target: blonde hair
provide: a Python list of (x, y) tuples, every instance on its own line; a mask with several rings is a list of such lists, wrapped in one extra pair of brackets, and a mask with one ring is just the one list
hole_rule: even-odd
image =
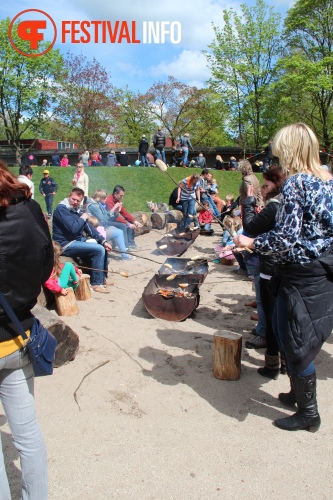
[(88, 220), (88, 221), (92, 226), (96, 228), (97, 227), (99, 226), (99, 222), (97, 217), (93, 216), (89, 216), (87, 220)]
[(238, 216), (233, 217), (231, 216), (227, 216), (223, 218), (223, 223), (226, 227), (231, 233), (231, 235), (232, 235), (240, 230), (242, 226), (242, 222), (240, 217)]
[(226, 195), (226, 199), (225, 197), (226, 201), (228, 201), (233, 202), (234, 200), (234, 196), (233, 194), (230, 194)]
[(216, 160), (221, 161), (219, 162), (223, 162), (223, 157), (222, 159), (221, 155), (216, 155)]
[(57, 278), (61, 275), (62, 268), (60, 264), (60, 259), (59, 259), (61, 255), (63, 250), (60, 244), (57, 242), (53, 240), (52, 242), (53, 246), (54, 256), (54, 263), (52, 276), (53, 278)]
[(273, 139), (272, 148), (273, 155), (279, 157), (279, 162), (284, 172), (288, 175), (294, 175), (303, 172), (309, 171), (322, 180), (327, 180), (325, 172), (321, 166), (319, 155), (319, 143), (317, 138), (313, 131), (305, 123), (297, 123), (285, 127), (279, 130)]
[(241, 160), (239, 163), (239, 171), (241, 172), (242, 176), (243, 177), (244, 177), (253, 173), (253, 172), (252, 166), (249, 161), (245, 159), (246, 160)]
[(102, 190), (98, 190), (94, 192), (91, 197), (94, 201), (99, 201), (103, 198), (106, 197), (106, 191)]

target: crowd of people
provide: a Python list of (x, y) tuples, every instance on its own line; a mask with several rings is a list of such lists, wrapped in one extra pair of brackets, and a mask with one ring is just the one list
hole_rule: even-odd
[[(218, 187), (212, 173), (206, 169), (183, 178), (170, 196), (170, 205), (183, 211), (185, 230), (193, 226), (209, 230), (214, 219), (218, 219), (225, 228), (221, 243), (215, 248), (218, 258), (227, 263), (237, 259), (239, 266), (235, 271), (254, 281), (255, 303), (258, 313), (258, 322), (253, 330), (254, 338), (244, 343), (247, 348), (266, 348), (264, 365), (258, 369), (259, 375), (273, 379), (286, 372), (290, 380), (290, 391), (279, 395), (280, 402), (296, 409), (294, 415), (274, 421), (277, 427), (288, 431), (302, 430), (317, 431), (321, 422), (317, 404), (315, 358), (333, 329), (333, 252), (333, 177), (320, 163), (318, 141), (312, 130), (302, 122), (281, 129), (274, 138), (267, 153), (269, 159), (279, 158), (279, 165), (267, 163), (261, 187), (248, 160), (240, 161), (236, 168), (243, 174), (237, 199), (231, 194), (224, 200), (218, 197)], [(40, 206), (34, 201), (33, 172), (29, 165), (23, 166), (17, 179), (0, 161), (0, 228), (2, 265), (0, 269), (1, 290), (29, 335), (33, 319), (31, 312), (43, 284), (55, 293), (66, 295), (69, 287), (75, 289), (78, 285), (83, 268), (87, 268), (91, 278), (91, 287), (94, 292), (109, 293), (108, 267), (109, 253), (117, 245), (121, 260), (135, 260), (128, 250), (138, 250), (134, 230), (142, 225), (122, 206), (126, 188), (117, 184), (109, 195), (103, 190), (97, 190), (89, 198), (87, 176), (84, 171), (88, 158), (82, 154), (72, 182), (73, 186), (68, 196), (58, 204), (52, 215), (52, 201), (58, 186), (45, 169), (38, 189), (46, 199), (47, 215), (53, 218), (53, 242)], [(34, 374), (23, 338), (16, 334), (4, 309), (0, 308), (0, 396), (21, 461), (23, 498), (47, 498), (47, 461), (44, 441), (36, 417), (33, 392)], [(0, 462), (0, 498), (10, 498), (8, 481), (4, 466)], [(158, 130), (156, 148), (163, 160), (164, 145)], [(75, 258), (79, 264), (61, 263), (59, 255)], [(146, 154), (143, 147), (139, 154)]]

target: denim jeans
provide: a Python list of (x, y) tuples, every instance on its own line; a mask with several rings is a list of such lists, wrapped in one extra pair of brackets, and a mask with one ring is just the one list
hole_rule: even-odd
[(52, 215), (53, 200), (54, 196), (55, 195), (50, 194), (45, 196), (46, 207), (48, 215)]
[[(23, 348), (10, 355), (0, 359), (0, 397), (12, 435), (15, 446), (19, 453), (22, 472), (22, 500), (46, 500), (48, 495), (47, 455), (44, 440), (37, 419), (34, 404), (34, 380), (33, 369), (28, 355)], [(4, 464), (4, 458), (0, 441), (0, 500), (11, 500), (8, 481)]]
[(134, 245), (135, 243), (134, 238), (135, 236), (134, 229), (130, 228), (125, 224), (120, 222), (114, 221), (112, 221), (109, 226), (110, 227), (115, 227), (122, 230), (123, 232), (124, 240), (126, 248), (130, 245)]
[[(280, 289), (279, 291), (273, 315), (273, 329), (278, 343), (281, 351), (285, 354), (287, 366), (290, 366), (286, 353), (286, 334), (288, 326), (288, 316), (287, 299), (284, 293)], [(315, 372), (315, 366), (312, 361), (303, 371), (297, 374), (297, 376), (306, 376), (311, 374)]]
[(208, 194), (201, 193), (201, 203), (203, 203), (207, 200), (209, 204), (214, 216), (219, 218), (221, 215), (216, 206), (210, 195), (206, 195)]
[[(89, 243), (78, 241), (73, 241), (71, 245), (64, 250), (62, 255), (72, 257), (72, 258), (79, 257), (85, 262), (87, 266), (98, 270), (93, 270), (89, 271), (91, 278), (91, 286), (102, 285), (107, 274), (108, 265), (107, 264), (107, 253), (102, 245), (94, 243)], [(105, 271), (104, 273), (99, 271)]]
[(140, 157), (142, 166), (149, 166), (149, 162), (147, 157), (146, 154), (142, 154)]
[(164, 148), (160, 149), (156, 149), (156, 158), (159, 159), (162, 157), (163, 162), (166, 163), (166, 159), (165, 152)]
[(189, 227), (192, 221), (197, 225), (199, 225), (198, 223), (198, 219), (196, 218), (189, 217), (189, 215), (196, 215), (195, 204), (196, 206), (196, 200), (193, 198), (189, 198), (191, 199), (181, 200), (182, 205), (183, 217), (184, 215), (183, 223), (184, 227)]
[(183, 156), (182, 160), (185, 165), (188, 166), (188, 148), (184, 147), (182, 148), (183, 150)]
[(124, 232), (120, 229), (112, 226), (110, 226), (106, 228), (106, 238), (109, 242), (110, 239), (115, 239), (116, 242), (119, 249), (122, 253), (122, 256), (125, 257), (127, 256), (126, 252), (126, 248), (124, 236)]
[(261, 304), (260, 285), (260, 277), (259, 266), (253, 265), (246, 263), (247, 272), (254, 277), (255, 290), (257, 306), (258, 317), (258, 321), (256, 329), (258, 335), (264, 337), (266, 334), (266, 323), (265, 314)]

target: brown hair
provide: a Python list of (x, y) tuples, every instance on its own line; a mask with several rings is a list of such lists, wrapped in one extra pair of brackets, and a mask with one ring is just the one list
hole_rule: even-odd
[(30, 188), (25, 184), (19, 182), (15, 176), (10, 173), (5, 163), (0, 160), (0, 207), (7, 207), (16, 203), (24, 199), (29, 199), (31, 196)]
[(265, 172), (263, 172), (263, 178), (274, 183), (275, 184), (275, 188), (268, 193), (267, 192), (266, 200), (270, 199), (277, 196), (281, 191), (283, 185), (287, 178), (287, 173), (279, 166), (273, 166), (275, 167), (271, 167)]
[(226, 227), (231, 233), (231, 235), (232, 235), (240, 230), (242, 226), (242, 222), (240, 217), (238, 216), (233, 217), (229, 216), (225, 216), (223, 220), (223, 223)]

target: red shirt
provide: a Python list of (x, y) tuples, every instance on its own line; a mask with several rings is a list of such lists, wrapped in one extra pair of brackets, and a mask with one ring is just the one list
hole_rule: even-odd
[[(134, 217), (122, 207), (119, 213), (120, 214), (116, 219), (117, 222), (121, 222), (125, 224), (128, 223), (126, 222), (132, 223), (135, 221)], [(106, 202), (106, 206), (108, 210), (111, 210), (117, 202), (112, 194), (111, 194), (107, 197)]]
[(199, 212), (199, 216), (198, 219), (200, 224), (208, 224), (212, 222), (213, 218), (212, 213), (210, 209), (206, 210), (207, 209), (203, 209)]

